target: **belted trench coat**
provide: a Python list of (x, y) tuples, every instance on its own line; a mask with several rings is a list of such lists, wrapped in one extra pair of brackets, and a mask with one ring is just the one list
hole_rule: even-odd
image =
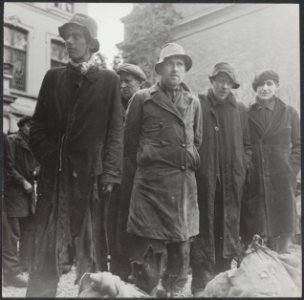
[(99, 69), (94, 65), (84, 76), (69, 64), (67, 67), (51, 69), (47, 72), (41, 87), (36, 108), (33, 117), (33, 124), (30, 131), (30, 142), (31, 148), (41, 164), (40, 176), (38, 182), (38, 199), (36, 217), (36, 228), (32, 272), (40, 272), (44, 263), (55, 259), (58, 275), (66, 259), (66, 254), (67, 247), (75, 243), (76, 251), (76, 260), (78, 264), (78, 277), (85, 271), (93, 270), (94, 265), (99, 259), (96, 245), (101, 234), (99, 220), (102, 216), (98, 215), (100, 199), (98, 189), (98, 180), (107, 183), (119, 183), (121, 175), (122, 153), (122, 138), (123, 132), (119, 85), (118, 78), (113, 71)]
[(197, 201), (197, 190), (195, 176), (195, 169), (199, 167), (199, 156), (197, 150), (201, 144), (202, 136), (202, 122), (201, 111), (198, 99), (191, 94), (187, 86), (183, 83), (181, 95), (174, 104), (167, 96), (160, 86), (156, 84), (150, 88), (137, 92), (132, 98), (128, 108), (125, 129), (125, 156), (128, 156), (132, 165), (136, 166), (130, 205), (127, 231), (138, 236), (172, 242), (183, 241), (198, 234), (199, 216)]

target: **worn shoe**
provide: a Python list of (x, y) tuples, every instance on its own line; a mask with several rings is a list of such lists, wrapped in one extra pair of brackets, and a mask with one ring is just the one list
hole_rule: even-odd
[(20, 288), (24, 288), (27, 287), (28, 281), (22, 273), (18, 274), (18, 275), (6, 278), (3, 278), (3, 286), (12, 286)]

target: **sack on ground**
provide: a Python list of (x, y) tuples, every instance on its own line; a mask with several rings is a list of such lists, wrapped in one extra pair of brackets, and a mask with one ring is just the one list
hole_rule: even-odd
[(231, 270), (221, 273), (208, 283), (201, 296), (204, 297), (300, 297), (302, 288), (301, 283), (301, 255), (297, 253), (293, 253), (279, 254), (271, 250), (264, 245), (259, 243), (261, 239), (259, 236), (255, 236), (253, 241), (249, 247), (238, 269)]
[(80, 280), (79, 285), (78, 297), (83, 298), (147, 298), (150, 296), (138, 288), (134, 285), (123, 281), (117, 276), (109, 272), (99, 272), (97, 273), (85, 273)]

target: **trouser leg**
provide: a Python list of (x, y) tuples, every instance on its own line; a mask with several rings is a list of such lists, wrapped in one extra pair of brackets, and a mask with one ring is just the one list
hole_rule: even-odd
[(162, 279), (163, 286), (173, 297), (173, 293), (177, 292), (183, 289), (187, 281), (188, 273), (189, 269), (190, 253), (190, 244), (189, 240), (184, 242), (172, 243), (167, 244), (167, 264), (166, 269), (164, 275)]
[(2, 227), (2, 268), (3, 276), (8, 278), (13, 277), (21, 273), (17, 252), (17, 245), (18, 235), (16, 235), (16, 228), (18, 228), (18, 218), (10, 218), (5, 214), (7, 213), (3, 212)]
[(34, 233), (33, 216), (28, 216), (30, 217), (20, 218), (20, 236), (19, 251), (20, 263), (22, 270), (26, 271), (29, 269), (32, 250), (32, 238)]
[[(13, 260), (16, 264), (14, 265), (15, 269), (14, 273), (18, 274), (19, 273), (21, 272), (20, 263), (18, 252), (18, 243), (20, 240), (20, 227), (19, 218), (15, 217), (7, 217), (9, 231), (10, 247), (10, 252), (9, 250), (10, 256), (10, 261), (13, 262)], [(13, 267), (13, 265), (10, 266)]]
[(111, 256), (111, 262), (110, 271), (114, 274), (118, 276), (123, 280), (126, 281), (128, 280), (128, 276), (130, 275), (131, 271), (130, 261), (129, 261), (128, 257), (121, 255), (117, 253), (112, 253)]
[(56, 264), (54, 258), (49, 257), (49, 260), (42, 266), (34, 272), (30, 273), (27, 291), (26, 293), (26, 297), (37, 297), (41, 298), (46, 297), (56, 297), (57, 288), (59, 280), (59, 277), (56, 271)]
[(55, 250), (55, 243), (49, 243), (47, 248), (45, 248), (39, 253), (36, 254), (40, 256), (40, 258), (37, 263), (40, 265), (35, 264), (35, 267), (30, 270), (28, 286), (26, 294), (26, 297), (37, 297), (41, 298), (46, 297), (56, 297), (57, 288), (59, 280), (59, 275), (57, 271), (56, 265)]

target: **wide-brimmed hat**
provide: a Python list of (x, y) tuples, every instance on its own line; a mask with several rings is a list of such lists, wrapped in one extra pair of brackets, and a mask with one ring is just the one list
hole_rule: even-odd
[(252, 84), (253, 89), (256, 91), (258, 86), (262, 84), (267, 80), (272, 80), (276, 82), (277, 83), (279, 83), (279, 76), (275, 71), (269, 70), (267, 70), (255, 76), (254, 80)]
[(167, 43), (162, 49), (160, 53), (160, 57), (159, 61), (155, 64), (155, 70), (157, 74), (161, 74), (159, 72), (160, 65), (161, 66), (165, 60), (166, 59), (173, 56), (177, 56), (183, 58), (183, 59), (185, 62), (185, 68), (187, 72), (191, 67), (192, 65), (192, 60), (190, 56), (186, 54), (182, 46), (179, 45), (175, 43)]
[(215, 65), (213, 71), (211, 75), (209, 75), (209, 79), (212, 80), (220, 73), (224, 73), (228, 75), (231, 79), (233, 82), (233, 87), (231, 88), (235, 89), (239, 88), (240, 85), (237, 79), (236, 78), (234, 68), (233, 70), (232, 66), (225, 62), (220, 62)]
[(121, 72), (125, 72), (130, 74), (134, 76), (140, 80), (141, 81), (146, 81), (146, 76), (142, 69), (138, 66), (133, 64), (126, 63), (121, 65), (120, 65), (117, 71), (117, 74), (120, 74)]
[(65, 36), (67, 28), (72, 25), (75, 24), (81, 27), (82, 27), (93, 43), (93, 45), (92, 52), (96, 52), (99, 50), (100, 44), (99, 46), (99, 42), (97, 39), (97, 34), (98, 26), (95, 20), (89, 16), (84, 14), (78, 13), (76, 13), (71, 19), (70, 21), (64, 24), (58, 28), (59, 33), (62, 38), (65, 39)]

